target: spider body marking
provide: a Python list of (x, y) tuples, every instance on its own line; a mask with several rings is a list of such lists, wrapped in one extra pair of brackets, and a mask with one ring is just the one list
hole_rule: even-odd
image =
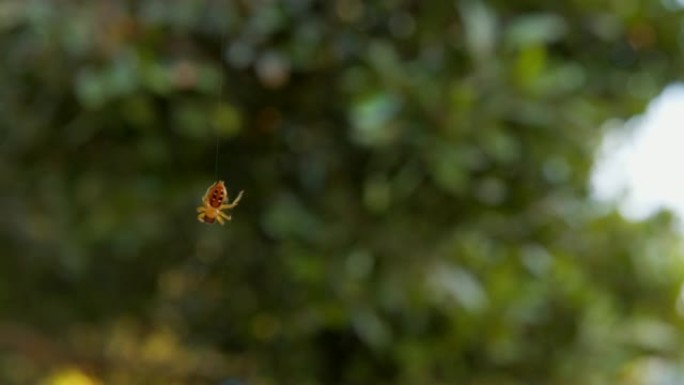
[(226, 220), (231, 221), (231, 216), (224, 213), (223, 210), (235, 208), (242, 196), (243, 191), (240, 191), (238, 195), (232, 203), (227, 204), (223, 202), (229, 202), (227, 190), (223, 181), (219, 180), (210, 186), (207, 190), (202, 199), (202, 205), (197, 208), (198, 215), (197, 218), (200, 222), (207, 223), (213, 223), (217, 221), (222, 225), (224, 224)]

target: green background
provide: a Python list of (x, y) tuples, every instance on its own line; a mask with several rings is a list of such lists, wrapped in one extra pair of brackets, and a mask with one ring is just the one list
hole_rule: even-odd
[[(678, 303), (684, 260), (674, 218), (665, 211), (639, 222), (625, 220), (613, 206), (592, 201), (588, 181), (603, 134), (643, 111), (646, 103), (682, 74), (682, 7), (675, 0), (520, 0), (516, 1), (316, 0), (93, 1), (3, 0), (0, 4), (0, 383), (63, 385), (124, 384), (518, 385), (681, 384), (682, 304)], [(206, 189), (215, 179), (215, 145), (219, 138), (218, 176), (226, 181), (231, 198), (242, 189), (246, 193), (226, 226), (199, 224), (194, 211)]]

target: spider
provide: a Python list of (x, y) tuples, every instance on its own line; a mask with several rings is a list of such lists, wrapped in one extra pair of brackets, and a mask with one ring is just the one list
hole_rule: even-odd
[(235, 208), (241, 198), (243, 191), (241, 191), (232, 203), (224, 204), (224, 200), (228, 202), (228, 196), (226, 188), (223, 181), (219, 180), (209, 187), (202, 199), (202, 205), (197, 208), (198, 215), (197, 218), (200, 222), (207, 223), (213, 223), (217, 220), (222, 226), (225, 220), (231, 220), (231, 216), (225, 214), (222, 210)]

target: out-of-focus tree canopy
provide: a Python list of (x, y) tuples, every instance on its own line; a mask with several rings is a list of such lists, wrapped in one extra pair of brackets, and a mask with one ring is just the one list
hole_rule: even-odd
[[(447, 1), (186, 0), (3, 0), (0, 11), (0, 384), (129, 384), (455, 384), (488, 385), (651, 384), (650, 376), (680, 373), (683, 307), (677, 305), (682, 275), (681, 241), (667, 213), (637, 224), (588, 199), (588, 180), (596, 148), (610, 123), (638, 114), (653, 95), (682, 74), (682, 10), (677, 0)], [(220, 139), (218, 171), (232, 197), (243, 188), (246, 194), (226, 227), (197, 223), (195, 208), (213, 179), (216, 136)]]

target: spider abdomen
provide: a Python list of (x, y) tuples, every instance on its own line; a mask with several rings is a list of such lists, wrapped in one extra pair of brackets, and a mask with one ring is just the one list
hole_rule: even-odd
[(225, 200), (227, 195), (225, 186), (222, 182), (218, 182), (213, 186), (209, 192), (209, 205), (212, 207), (217, 208), (221, 206)]

